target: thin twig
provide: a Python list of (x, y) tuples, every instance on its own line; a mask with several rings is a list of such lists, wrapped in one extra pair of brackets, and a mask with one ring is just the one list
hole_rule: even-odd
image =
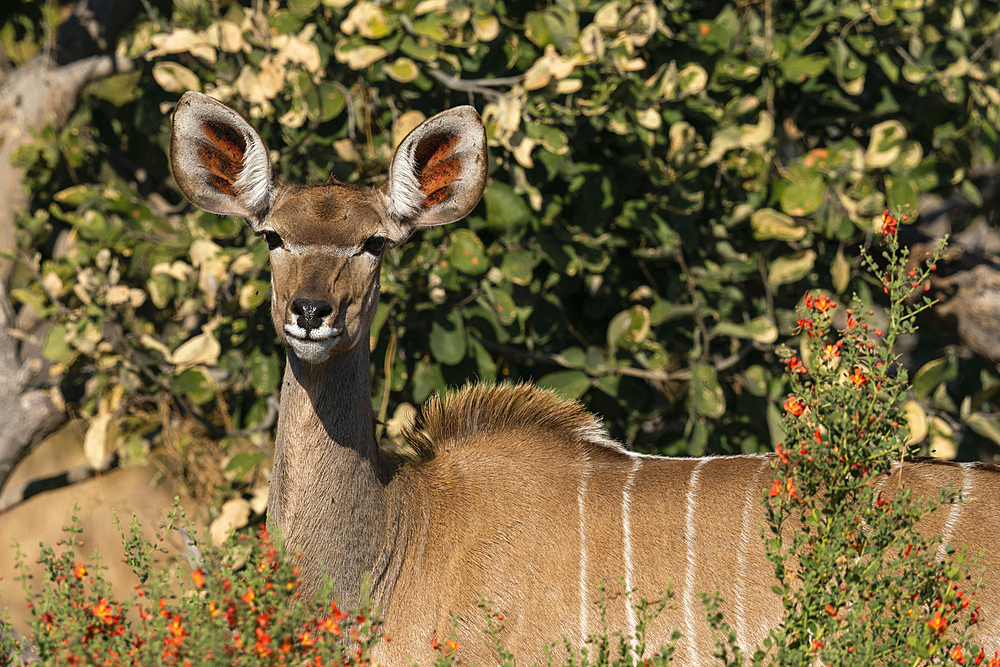
[(507, 87), (515, 85), (523, 78), (519, 76), (486, 79), (464, 80), (444, 73), (439, 70), (427, 68), (426, 72), (445, 86), (453, 90), (472, 93), (479, 93), (491, 101), (496, 101), (503, 97), (501, 93), (492, 87)]

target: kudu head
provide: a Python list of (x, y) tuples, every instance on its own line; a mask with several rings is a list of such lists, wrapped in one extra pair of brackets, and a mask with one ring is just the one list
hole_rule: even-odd
[(484, 128), (477, 112), (470, 106), (457, 107), (435, 115), (414, 129), (397, 147), (390, 164), (387, 182), (380, 188), (359, 187), (334, 181), (312, 186), (287, 185), (275, 180), (269, 152), (258, 133), (235, 111), (202, 93), (188, 92), (179, 99), (173, 118), (170, 158), (173, 174), (184, 196), (205, 211), (245, 218), (253, 232), (269, 244), (272, 275), (271, 317), (279, 337), (297, 358), (315, 365), (354, 348), (369, 330), (378, 302), (380, 264), (385, 250), (405, 240), (415, 228), (450, 223), (467, 215), (482, 197), (487, 171), (487, 154)]

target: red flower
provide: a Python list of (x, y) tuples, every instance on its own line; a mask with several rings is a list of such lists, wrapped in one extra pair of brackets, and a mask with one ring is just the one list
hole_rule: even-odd
[(965, 664), (965, 659), (961, 645), (957, 645), (951, 652), (951, 657), (959, 664)]
[(73, 571), (74, 576), (78, 579), (82, 579), (87, 573), (85, 566), (81, 562), (77, 562), (75, 567)]
[(888, 212), (887, 208), (882, 215), (882, 228), (881, 232), (885, 237), (895, 236), (897, 233), (898, 220)]
[(805, 412), (806, 406), (802, 400), (794, 396), (790, 396), (783, 404), (786, 411), (795, 416), (800, 416)]
[(804, 365), (798, 358), (795, 354), (786, 363), (787, 367), (791, 372), (801, 374), (805, 374), (807, 371)]
[(107, 599), (103, 597), (99, 599), (99, 603), (93, 606), (91, 610), (94, 616), (98, 618), (105, 624), (110, 624), (114, 622), (114, 615), (111, 607)]
[(867, 379), (862, 373), (860, 369), (856, 367), (853, 372), (849, 377), (850, 381), (856, 386), (860, 387), (867, 383)]
[(943, 617), (940, 611), (936, 611), (931, 619), (927, 623), (928, 627), (938, 635), (943, 634), (947, 627), (947, 619)]
[(769, 496), (773, 497), (778, 495), (782, 489), (782, 485), (780, 480), (775, 479), (771, 488), (769, 491)]

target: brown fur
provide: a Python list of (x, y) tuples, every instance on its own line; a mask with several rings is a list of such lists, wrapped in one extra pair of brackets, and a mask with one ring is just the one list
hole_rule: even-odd
[[(487, 438), (502, 438), (507, 434), (520, 431), (531, 431), (536, 438), (544, 434), (572, 449), (574, 443), (591, 448), (597, 446), (620, 451), (620, 447), (604, 437), (600, 421), (576, 402), (561, 399), (554, 392), (543, 390), (528, 384), (508, 385), (469, 385), (445, 397), (433, 396), (425, 403), (418, 414), (404, 426), (400, 436), (417, 452), (419, 460), (428, 460), (452, 446), (461, 446)], [(602, 436), (600, 441), (595, 442), (595, 435)]]

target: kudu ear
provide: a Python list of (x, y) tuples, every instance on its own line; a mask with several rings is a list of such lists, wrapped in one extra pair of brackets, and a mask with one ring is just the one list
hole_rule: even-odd
[(487, 172), (487, 153), (485, 131), (479, 115), (472, 106), (460, 106), (440, 113), (425, 121), (409, 133), (397, 147), (390, 166), (386, 194), (389, 213), (405, 228), (446, 224), (463, 218), (479, 203), (484, 189)]
[(173, 115), (170, 154), (170, 162), (174, 177), (183, 194), (196, 206), (212, 213), (245, 217), (253, 230), (258, 228), (269, 210), (274, 194), (271, 163), (266, 146), (256, 131), (237, 113), (224, 104), (198, 92), (188, 91), (178, 101)]

